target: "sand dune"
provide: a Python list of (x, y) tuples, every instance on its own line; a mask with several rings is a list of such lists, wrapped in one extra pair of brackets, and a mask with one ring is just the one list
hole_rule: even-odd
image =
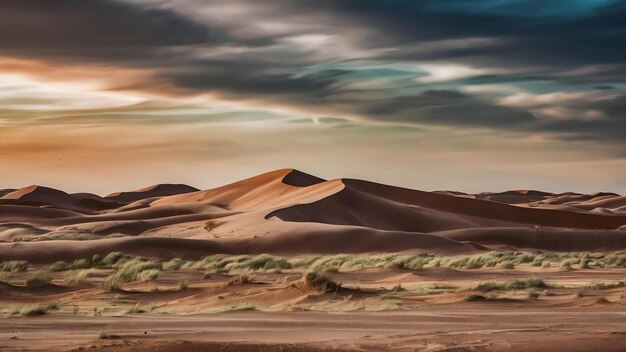
[[(40, 186), (5, 191), (0, 200), (0, 241), (11, 242), (25, 236), (36, 242), (0, 244), (0, 259), (58, 260), (116, 251), (139, 255), (196, 257), (209, 254), (266, 253), (294, 254), (315, 253), (397, 252), (408, 250), (420, 250), (444, 253), (470, 253), (503, 247), (562, 251), (619, 250), (626, 248), (626, 232), (615, 230), (626, 223), (626, 215), (617, 211), (625, 206), (626, 197), (608, 193), (585, 195), (570, 193), (557, 194), (524, 190), (470, 195), (458, 192), (425, 192), (352, 179), (325, 180), (293, 169), (280, 169), (210, 190), (200, 190), (184, 185), (157, 185), (131, 192), (121, 192), (102, 197), (88, 193), (72, 194)], [(91, 234), (90, 241), (36, 241), (59, 238), (59, 234), (71, 239), (74, 234)], [(110, 234), (135, 237), (105, 239)]]

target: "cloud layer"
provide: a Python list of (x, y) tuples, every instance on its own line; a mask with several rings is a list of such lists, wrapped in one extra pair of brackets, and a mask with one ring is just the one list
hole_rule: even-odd
[[(626, 0), (486, 0), (478, 2), (469, 0), (277, 0), (269, 1), (247, 0), (8, 0), (0, 2), (0, 100), (1, 122), (38, 121), (91, 121), (95, 123), (150, 121), (154, 123), (214, 122), (214, 107), (223, 106), (232, 113), (220, 115), (219, 121), (247, 122), (286, 117), (339, 117), (362, 123), (418, 126), (425, 129), (500, 134), (522, 139), (545, 139), (557, 141), (566, 149), (567, 143), (586, 142), (599, 145), (613, 157), (625, 157), (626, 151)], [(172, 108), (183, 106), (211, 110), (210, 118), (200, 113), (178, 115)], [(163, 109), (163, 113), (155, 116), (154, 109)]]

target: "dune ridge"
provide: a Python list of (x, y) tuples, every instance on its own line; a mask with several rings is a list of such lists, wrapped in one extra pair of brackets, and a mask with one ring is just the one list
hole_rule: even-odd
[(0, 192), (0, 246), (0, 260), (27, 259), (36, 262), (77, 258), (116, 251), (166, 258), (177, 256), (193, 258), (210, 254), (242, 254), (269, 253), (284, 254), (425, 251), (450, 254), (479, 252), (499, 248), (567, 251), (619, 250), (626, 248), (626, 231), (616, 230), (626, 223), (626, 197), (611, 193), (584, 195), (573, 193), (557, 194), (533, 190), (517, 190), (498, 193), (468, 194), (448, 191), (426, 192), (352, 179), (324, 179), (293, 169), (279, 169), (213, 189), (203, 190), (180, 184), (155, 185), (135, 191), (114, 193), (104, 197), (87, 193), (72, 194), (38, 185)]

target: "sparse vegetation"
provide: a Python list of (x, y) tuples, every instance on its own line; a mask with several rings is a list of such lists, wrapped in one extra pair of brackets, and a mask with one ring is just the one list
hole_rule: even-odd
[(91, 263), (85, 259), (79, 259), (69, 263), (62, 261), (58, 261), (50, 265), (48, 268), (51, 271), (64, 271), (69, 270), (86, 269), (91, 267)]
[(29, 264), (27, 261), (17, 260), (15, 261), (9, 261), (1, 262), (0, 265), (0, 272), (24, 272), (28, 270)]
[(9, 314), (13, 316), (25, 316), (23, 317), (31, 316), (46, 315), (49, 311), (58, 310), (60, 306), (56, 303), (49, 303), (51, 304), (35, 305), (30, 305), (14, 306), (9, 310)]
[(487, 297), (483, 295), (477, 294), (471, 294), (465, 297), (465, 301), (471, 302), (474, 301), (478, 301), (487, 300)]
[(214, 229), (218, 227), (224, 223), (225, 222), (211, 220), (207, 222), (206, 222), (204, 226), (204, 227), (207, 232), (211, 232)]
[(133, 260), (125, 262), (118, 267), (117, 271), (109, 276), (102, 282), (101, 287), (109, 291), (119, 288), (122, 284), (137, 281), (147, 281), (154, 280), (158, 277), (161, 267), (160, 263), (142, 260), (138, 258), (131, 259)]
[(86, 270), (82, 270), (74, 271), (70, 273), (64, 278), (64, 282), (69, 283), (80, 283), (84, 281), (95, 273), (95, 269), (84, 269)]
[(308, 286), (320, 292), (324, 293), (337, 291), (341, 286), (328, 277), (327, 273), (318, 269), (317, 270), (313, 270), (306, 273), (304, 278)]
[(511, 282), (507, 283), (497, 283), (492, 281), (484, 282), (479, 283), (474, 289), (480, 291), (510, 290), (521, 290), (531, 288), (546, 288), (547, 284), (543, 280), (535, 278), (529, 278), (524, 280), (515, 280)]
[(153, 305), (142, 305), (138, 304), (124, 311), (124, 314), (139, 314), (148, 313), (154, 311), (157, 307)]
[(38, 286), (42, 286), (47, 285), (51, 283), (53, 278), (52, 277), (49, 273), (49, 272), (44, 270), (40, 270), (32, 275), (26, 280), (25, 285), (33, 287)]

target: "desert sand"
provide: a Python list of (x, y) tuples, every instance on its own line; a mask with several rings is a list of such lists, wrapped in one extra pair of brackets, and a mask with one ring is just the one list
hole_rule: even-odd
[(0, 190), (0, 317), (0, 351), (65, 351), (87, 349), (97, 351), (256, 351), (260, 350), (299, 351), (626, 351), (626, 230), (626, 197), (611, 193), (581, 194), (526, 190), (473, 194), (448, 191), (425, 192), (352, 179), (325, 180), (293, 169), (281, 169), (213, 189), (201, 190), (186, 185), (164, 184), (103, 196), (87, 193), (72, 194), (42, 186)]

